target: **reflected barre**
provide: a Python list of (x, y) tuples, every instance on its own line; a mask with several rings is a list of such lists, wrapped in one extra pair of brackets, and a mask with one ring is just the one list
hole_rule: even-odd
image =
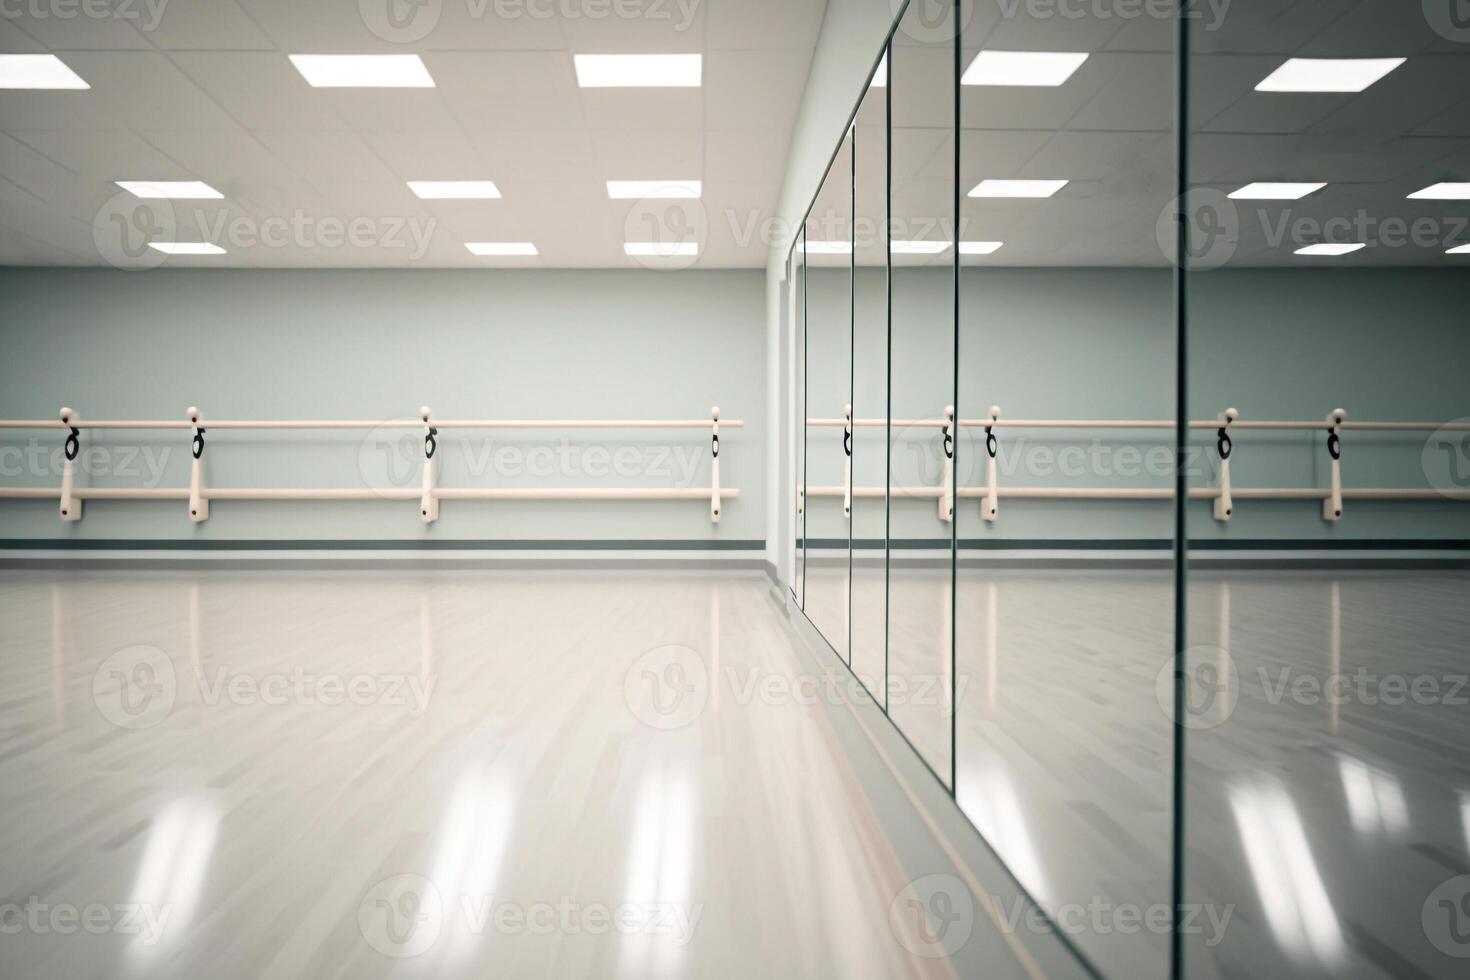
[[(1233, 517), (1235, 500), (1288, 500), (1321, 501), (1324, 521), (1341, 520), (1344, 501), (1470, 501), (1470, 489), (1406, 488), (1343, 488), (1341, 474), (1342, 434), (1351, 431), (1402, 432), (1470, 432), (1470, 422), (1348, 422), (1344, 409), (1335, 409), (1321, 421), (1240, 420), (1238, 411), (1230, 407), (1213, 420), (1190, 420), (1187, 425), (1190, 430), (1216, 430), (1217, 485), (1189, 489), (1189, 500), (1211, 500), (1214, 518), (1223, 522)], [(846, 483), (843, 487), (798, 487), (798, 510), (803, 511), (806, 498), (842, 497), (849, 502), (854, 498), (937, 499), (941, 521), (952, 521), (955, 499), (980, 499), (982, 518), (994, 522), (998, 517), (999, 499), (1166, 500), (1174, 498), (1171, 487), (1133, 488), (1005, 487), (999, 481), (1000, 429), (1140, 430), (1173, 431), (1177, 423), (1165, 420), (1059, 419), (1002, 419), (1000, 407), (992, 405), (988, 419), (955, 419), (953, 406), (946, 406), (941, 418), (917, 419), (807, 419), (809, 427), (843, 426), (849, 435), (854, 428), (934, 429), (941, 435), (940, 486), (896, 487), (852, 487), (850, 439), (845, 435)], [(1247, 430), (1324, 432), (1329, 468), (1327, 488), (1237, 488), (1231, 483), (1232, 432)], [(986, 480), (981, 487), (954, 487), (954, 434), (960, 427), (985, 430)], [(844, 514), (850, 518), (850, 503)]]
[[(720, 429), (744, 427), (744, 421), (721, 419), (719, 407), (711, 407), (709, 419), (679, 420), (439, 420), (424, 406), (417, 419), (365, 420), (249, 420), (205, 421), (196, 407), (190, 407), (183, 420), (83, 420), (71, 408), (62, 408), (58, 420), (0, 420), (0, 430), (31, 429), (66, 431), (60, 487), (0, 487), (0, 499), (57, 499), (62, 521), (79, 521), (85, 500), (147, 500), (188, 501), (190, 519), (198, 524), (208, 519), (210, 501), (419, 500), (423, 523), (437, 521), (441, 500), (598, 500), (602, 501), (707, 500), (712, 524), (720, 522), (723, 501), (739, 497), (739, 490), (720, 485)], [(710, 432), (711, 478), (709, 487), (676, 488), (443, 488), (436, 486), (436, 454), (440, 429), (701, 429)], [(418, 430), (424, 434), (419, 487), (279, 488), (226, 488), (205, 486), (202, 469), (207, 431), (244, 430)], [(191, 435), (191, 471), (187, 488), (77, 487), (76, 470), (83, 430), (187, 430)]]

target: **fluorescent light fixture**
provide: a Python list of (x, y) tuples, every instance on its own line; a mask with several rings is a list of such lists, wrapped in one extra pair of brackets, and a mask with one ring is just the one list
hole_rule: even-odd
[(624, 247), (625, 255), (632, 257), (658, 257), (662, 258), (698, 255), (698, 242), (690, 242), (625, 242)]
[(1458, 245), (1447, 250), (1445, 254), (1452, 255), (1470, 254), (1470, 244)]
[(1003, 246), (1003, 242), (981, 241), (961, 241), (959, 247), (960, 255), (988, 255), (993, 253)]
[(1290, 58), (1254, 87), (1258, 92), (1361, 92), (1404, 63), (1407, 59), (1401, 58), (1328, 59)]
[(962, 75), (961, 84), (967, 86), (1057, 87), (1065, 83), (1088, 58), (1088, 54), (1079, 52), (1028, 52), (981, 50)]
[(215, 255), (226, 254), (226, 250), (218, 245), (206, 242), (149, 242), (149, 247), (169, 255)]
[(199, 181), (116, 181), (116, 185), (140, 198), (203, 199), (221, 199), (223, 195), (206, 183)]
[(702, 54), (579, 54), (573, 56), (579, 86), (586, 88), (627, 87), (700, 87), (702, 79)]
[(890, 242), (890, 249), (893, 254), (913, 254), (928, 255), (939, 254), (951, 248), (951, 243), (946, 241), (929, 241), (921, 240), (903, 241), (895, 240)]
[(526, 256), (535, 256), (539, 254), (536, 245), (530, 242), (469, 242), (464, 245), (471, 253), (478, 256), (493, 257)]
[(878, 88), (883, 88), (887, 86), (888, 76), (888, 56), (886, 52), (881, 59), (869, 87)]
[(89, 89), (89, 85), (55, 55), (49, 54), (0, 54), (0, 89)]
[(700, 197), (702, 192), (702, 182), (698, 180), (610, 180), (606, 182), (609, 198), (616, 199), (674, 198), (685, 199), (695, 199)]
[(1409, 199), (1432, 200), (1470, 200), (1470, 183), (1464, 182), (1440, 182), (1408, 195)]
[(293, 54), (288, 58), (312, 87), (381, 88), (433, 88), (435, 84), (419, 56), (411, 54), (367, 55), (343, 55)]
[(1067, 184), (1069, 180), (1034, 180), (984, 179), (969, 192), (969, 197), (976, 198), (1049, 198)]
[(1326, 182), (1253, 182), (1238, 189), (1227, 196), (1232, 199), (1249, 200), (1298, 200), (1327, 186)]
[(1294, 254), (1308, 256), (1340, 256), (1355, 252), (1366, 247), (1366, 243), (1319, 243), (1297, 249)]
[(853, 249), (852, 241), (843, 240), (827, 241), (820, 240), (809, 240), (804, 243), (804, 253), (811, 255), (827, 255), (850, 254)]
[(407, 181), (409, 187), (420, 199), (499, 199), (502, 195), (493, 181)]

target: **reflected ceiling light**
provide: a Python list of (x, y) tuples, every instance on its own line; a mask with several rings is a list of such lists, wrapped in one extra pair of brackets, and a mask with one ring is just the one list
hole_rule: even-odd
[(1326, 182), (1253, 182), (1238, 189), (1227, 196), (1232, 199), (1251, 200), (1298, 200), (1327, 186)]
[(887, 87), (888, 77), (888, 56), (886, 52), (881, 59), (869, 87), (882, 88)]
[(625, 242), (624, 247), (625, 255), (632, 257), (670, 257), (693, 256), (697, 255), (699, 249), (698, 242)]
[(212, 243), (202, 242), (149, 242), (149, 247), (169, 255), (216, 255), (227, 254), (225, 249)]
[(493, 181), (408, 181), (407, 185), (420, 199), (499, 199), (502, 195)]
[(702, 181), (696, 180), (611, 180), (606, 182), (609, 197), (613, 199), (638, 199), (661, 198), (696, 199), (702, 195)]
[(293, 54), (288, 58), (312, 87), (381, 88), (432, 88), (436, 85), (419, 56), (410, 54), (372, 55), (349, 55)]
[(1294, 254), (1306, 256), (1341, 256), (1355, 252), (1366, 247), (1366, 243), (1318, 243), (1297, 249)]
[(89, 89), (89, 85), (54, 54), (0, 54), (0, 89), (56, 90), (61, 89)]
[(827, 241), (820, 240), (807, 240), (803, 246), (803, 251), (808, 254), (815, 255), (850, 254), (853, 249), (852, 241), (843, 240)]
[(1404, 63), (1406, 58), (1331, 59), (1290, 58), (1254, 87), (1257, 92), (1361, 92)]
[(574, 56), (574, 64), (579, 86), (586, 88), (625, 87), (700, 87), (702, 80), (702, 54), (579, 54)]
[(464, 245), (472, 254), (479, 256), (535, 256), (539, 254), (536, 245), (530, 242), (469, 242)]
[(116, 185), (140, 198), (203, 199), (221, 199), (223, 195), (206, 183), (199, 181), (116, 181)]
[(1035, 180), (983, 179), (969, 193), (969, 197), (976, 198), (1049, 198), (1067, 184), (1069, 180)]
[(1409, 199), (1434, 200), (1470, 200), (1470, 182), (1440, 182), (1408, 195)]
[(1055, 87), (1064, 84), (1088, 58), (1088, 53), (1070, 52), (1026, 52), (981, 50), (962, 75), (961, 84), (968, 86), (1004, 86)]
[(1353, 827), (1361, 837), (1375, 833), (1400, 834), (1408, 828), (1408, 810), (1399, 780), (1391, 774), (1351, 757), (1339, 755), (1339, 769)]
[(1446, 253), (1451, 255), (1470, 254), (1470, 244), (1464, 244), (1448, 249)]
[(895, 240), (890, 242), (890, 250), (895, 254), (916, 254), (929, 255), (942, 253), (951, 247), (951, 243), (946, 241), (929, 241), (921, 240), (901, 241)]
[(962, 241), (959, 247), (960, 255), (990, 255), (1002, 247), (1003, 242), (981, 241)]

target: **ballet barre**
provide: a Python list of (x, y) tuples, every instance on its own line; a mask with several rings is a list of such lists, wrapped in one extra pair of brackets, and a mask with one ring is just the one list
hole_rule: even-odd
[[(57, 499), (62, 521), (80, 521), (84, 500), (146, 500), (187, 501), (190, 519), (197, 524), (208, 519), (210, 501), (418, 500), (424, 524), (438, 520), (440, 500), (600, 500), (605, 501), (708, 500), (711, 523), (719, 523), (723, 501), (739, 497), (739, 490), (720, 485), (720, 433), (722, 428), (744, 428), (743, 420), (721, 419), (719, 407), (711, 407), (709, 419), (679, 420), (538, 419), (443, 420), (434, 418), (428, 406), (421, 408), (418, 419), (366, 420), (241, 420), (205, 421), (197, 408), (191, 406), (182, 420), (86, 420), (65, 406), (57, 419), (0, 419), (0, 429), (66, 430), (60, 487), (0, 487), (0, 499)], [(710, 432), (711, 480), (709, 488), (443, 488), (436, 486), (436, 453), (441, 429), (702, 429)], [(282, 488), (229, 488), (205, 486), (202, 467), (209, 430), (419, 430), (425, 434), (419, 487)], [(77, 487), (76, 460), (80, 453), (83, 430), (187, 430), (192, 434), (190, 484), (184, 488)]]
[[(843, 497), (845, 518), (851, 518), (851, 500), (883, 497), (938, 500), (940, 521), (952, 521), (956, 499), (980, 499), (982, 517), (990, 523), (998, 519), (999, 499), (1169, 500), (1175, 492), (1170, 487), (1142, 488), (1001, 487), (998, 472), (1000, 441), (996, 433), (1003, 429), (1140, 430), (1175, 430), (1178, 423), (1165, 420), (1107, 419), (1003, 419), (1000, 407), (992, 405), (988, 419), (955, 419), (954, 406), (947, 406), (939, 418), (899, 420), (851, 418), (851, 405), (845, 405), (843, 419), (808, 419), (808, 427), (844, 427), (844, 486), (798, 487), (798, 513), (804, 513), (806, 498)], [(1342, 433), (1350, 431), (1417, 432), (1470, 432), (1470, 422), (1397, 422), (1349, 421), (1343, 408), (1334, 409), (1321, 421), (1241, 420), (1236, 408), (1228, 408), (1213, 420), (1190, 420), (1186, 424), (1190, 430), (1215, 430), (1219, 474), (1216, 486), (1189, 489), (1188, 499), (1211, 501), (1214, 519), (1225, 523), (1233, 516), (1235, 500), (1321, 500), (1323, 520), (1336, 522), (1343, 517), (1344, 501), (1470, 501), (1470, 490), (1410, 488), (1343, 488), (1341, 475)], [(1230, 466), (1233, 449), (1232, 432), (1245, 430), (1325, 432), (1329, 468), (1327, 488), (1239, 488), (1232, 485)], [(882, 427), (904, 429), (936, 428), (941, 434), (941, 485), (936, 487), (852, 487), (851, 434), (855, 427)], [(985, 431), (986, 479), (982, 487), (954, 487), (954, 433), (960, 428), (977, 428)]]

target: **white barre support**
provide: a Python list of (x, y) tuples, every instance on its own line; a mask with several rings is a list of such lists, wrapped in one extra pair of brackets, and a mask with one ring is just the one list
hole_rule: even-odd
[(420, 412), (425, 431), (424, 442), (424, 461), (422, 474), (421, 519), (426, 524), (434, 523), (439, 518), (439, 500), (434, 494), (435, 482), (434, 477), (438, 430), (432, 419), (432, 413), (429, 406), (423, 406)]
[(59, 505), (59, 513), (62, 520), (68, 522), (80, 521), (81, 513), (81, 503), (75, 493), (75, 469), (74, 462), (80, 451), (80, 436), (75, 413), (70, 407), (63, 407), (60, 411), (60, 417), (63, 424), (69, 427), (70, 431), (65, 444), (62, 478)]
[(720, 472), (719, 449), (719, 407), (714, 405), (711, 409), (711, 427), (712, 431), (711, 444), (711, 484), (710, 511), (712, 523), (720, 523)]
[(1330, 459), (1330, 494), (1323, 504), (1323, 520), (1334, 522), (1341, 519), (1343, 512), (1343, 493), (1341, 483), (1341, 469), (1340, 465), (1341, 447), (1339, 428), (1345, 419), (1345, 411), (1339, 407), (1327, 416), (1328, 430), (1327, 446)]
[(999, 420), (1001, 413), (1000, 407), (993, 405), (990, 409), (990, 424), (985, 427), (986, 445), (986, 484), (987, 490), (982, 507), (982, 518), (988, 522), (996, 522), (998, 515), (998, 468), (997, 464), (998, 450), (998, 440), (994, 433), (994, 426)]
[(1230, 459), (1233, 449), (1233, 443), (1228, 430), (1239, 414), (1235, 408), (1228, 408), (1219, 417), (1219, 428), (1217, 434), (1217, 453), (1219, 457), (1219, 493), (1213, 504), (1213, 516), (1218, 521), (1228, 521), (1233, 514), (1233, 505), (1230, 466)]
[(201, 417), (197, 407), (190, 406), (187, 411), (188, 418), (193, 427), (193, 436), (191, 446), (191, 460), (189, 506), (190, 520), (199, 524), (209, 518), (209, 499), (203, 494), (202, 459), (205, 446), (205, 429), (200, 426)]
[(942, 442), (941, 446), (943, 477), (943, 490), (938, 503), (938, 516), (941, 521), (953, 522), (955, 501), (954, 468), (955, 442), (955, 406), (949, 405), (944, 408), (944, 424), (941, 431)]
[(844, 408), (843, 446), (844, 456), (844, 482), (843, 513), (845, 518), (850, 520), (851, 516), (853, 495), (852, 464), (853, 435), (854, 429), (851, 403), (845, 403)]

